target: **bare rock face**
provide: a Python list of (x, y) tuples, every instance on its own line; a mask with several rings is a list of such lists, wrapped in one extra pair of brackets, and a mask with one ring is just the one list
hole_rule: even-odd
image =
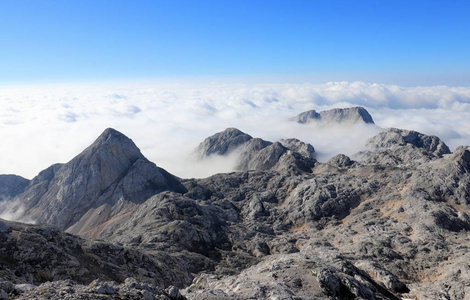
[(285, 147), (294, 152), (296, 152), (305, 157), (308, 158), (314, 159), (315, 157), (315, 150), (313, 146), (311, 144), (305, 143), (299, 140), (294, 138), (289, 138), (291, 139), (284, 139), (280, 140), (280, 143)]
[(156, 285), (162, 288), (168, 285), (172, 276), (173, 270), (164, 263), (157, 263), (146, 254), (134, 249), (104, 242), (93, 241), (87, 241), (76, 236), (64, 233), (55, 228), (44, 226), (29, 225), (7, 221), (0, 221), (0, 259), (2, 266), (0, 273), (0, 287), (4, 281), (16, 284), (32, 284), (37, 285), (47, 281), (52, 281), (69, 279), (79, 283), (86, 284), (97, 278), (122, 282), (128, 277), (135, 277), (142, 281)]
[(373, 165), (385, 167), (389, 167), (400, 166), (414, 168), (420, 165), (426, 164), (433, 160), (444, 157), (442, 156), (451, 152), (446, 144), (437, 137), (427, 135), (414, 131), (392, 128), (378, 134), (367, 141), (367, 145), (373, 151), (362, 151), (352, 156), (363, 165)]
[(434, 136), (425, 135), (415, 131), (398, 129), (396, 128), (391, 128), (376, 135), (367, 142), (367, 146), (377, 149), (383, 149), (390, 148), (394, 146), (403, 146), (409, 144), (417, 148), (422, 149), (426, 154), (435, 156), (436, 157), (442, 157), (442, 155), (451, 153), (446, 144), (441, 141), (438, 137)]
[(0, 175), (0, 202), (3, 200), (7, 200), (12, 198), (17, 195), (23, 192), (28, 185), (30, 181), (20, 176), (14, 175)]
[[(184, 188), (175, 177), (146, 159), (132, 141), (114, 129), (107, 129), (93, 144), (76, 157), (66, 164), (53, 165), (34, 178), (24, 192), (16, 196), (13, 200), (22, 204), (28, 212), (28, 216), (36, 221), (54, 225), (64, 230), (78, 223), (85, 214), (91, 210), (95, 210), (103, 205), (113, 207), (118, 204), (120, 209), (111, 212), (106, 216), (109, 218), (116, 214), (122, 209), (142, 202), (156, 193), (166, 190), (184, 191)], [(75, 232), (90, 230), (83, 227), (75, 228)]]
[(221, 132), (216, 134), (204, 140), (195, 150), (196, 154), (201, 160), (211, 155), (225, 155), (235, 153), (238, 157), (238, 162), (236, 168), (239, 171), (256, 170), (285, 169), (289, 166), (297, 166), (297, 169), (303, 171), (310, 171), (316, 161), (313, 157), (314, 149), (310, 144), (307, 144), (295, 139), (290, 139), (279, 142), (272, 143), (258, 138), (254, 138), (234, 128), (229, 128)]
[(368, 124), (375, 124), (371, 116), (365, 108), (361, 107), (353, 107), (351, 108), (337, 108), (320, 112), (319, 113), (314, 110), (307, 111), (300, 114), (292, 119), (295, 121), (302, 124), (308, 123), (314, 121), (319, 121), (323, 123), (355, 123), (362, 122)]
[[(167, 299), (261, 299), (439, 299), (464, 300), (470, 295), (470, 237), (470, 147), (459, 147), (452, 154), (439, 138), (404, 130), (391, 130), (370, 139), (371, 150), (349, 157), (339, 154), (323, 164), (316, 162), (312, 171), (313, 147), (295, 139), (272, 143), (255, 138), (233, 129), (229, 129), (199, 146), (210, 155), (241, 153), (240, 163), (245, 171), (216, 175), (202, 179), (179, 179), (171, 177), (144, 159), (126, 137), (100, 138), (99, 146), (89, 148), (70, 163), (52, 166), (40, 173), (17, 198), (46, 210), (45, 202), (50, 201), (49, 209), (57, 209), (67, 215), (69, 208), (56, 204), (69, 198), (84, 204), (83, 211), (70, 203), (73, 210), (83, 214), (66, 229), (93, 240), (88, 241), (46, 226), (34, 226), (0, 221), (0, 289), (9, 296), (28, 298), (44, 295), (51, 298), (64, 297), (142, 299)], [(33, 284), (40, 287), (22, 286), (23, 292), (15, 292), (15, 284)], [(126, 277), (134, 277), (132, 294)], [(180, 294), (176, 288), (161, 289), (170, 285), (183, 289)], [(142, 281), (156, 288), (143, 288)], [(115, 138), (124, 146), (114, 145)], [(30, 213), (38, 213), (32, 205)], [(109, 175), (99, 173), (109, 169)]]
[(351, 166), (352, 164), (353, 166), (354, 161), (352, 160), (347, 156), (343, 154), (339, 154), (335, 156), (328, 160), (327, 164), (340, 168), (346, 168)]
[(301, 113), (294, 118), (292, 119), (299, 123), (304, 124), (309, 122), (313, 120), (319, 120), (321, 117), (319, 113), (314, 110), (310, 110)]
[(80, 284), (70, 280), (63, 280), (51, 282), (46, 282), (38, 286), (30, 286), (26, 289), (22, 286), (16, 285), (11, 294), (15, 299), (107, 299), (138, 299), (151, 300), (155, 299), (168, 300), (185, 300), (186, 298), (182, 296), (178, 289), (173, 287), (167, 290), (165, 290), (154, 285), (140, 282), (133, 278), (128, 278), (122, 283), (117, 283), (113, 281), (104, 281), (99, 279), (95, 280), (88, 285)]
[(227, 129), (210, 137), (206, 139), (197, 147), (195, 151), (200, 159), (209, 156), (213, 154), (224, 155), (230, 153), (238, 147), (253, 139), (250, 135), (246, 134), (239, 130), (235, 128), (227, 128)]

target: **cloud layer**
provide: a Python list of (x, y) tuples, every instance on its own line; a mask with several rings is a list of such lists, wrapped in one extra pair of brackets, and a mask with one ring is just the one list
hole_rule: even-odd
[(0, 87), (0, 174), (12, 173), (31, 178), (41, 170), (56, 162), (67, 162), (91, 143), (106, 127), (113, 127), (129, 136), (149, 159), (158, 165), (181, 177), (207, 176), (216, 172), (230, 171), (233, 166), (233, 159), (214, 161), (201, 165), (188, 160), (191, 150), (206, 137), (229, 127), (236, 127), (254, 136), (273, 141), (283, 138), (295, 137), (311, 143), (318, 152), (321, 160), (338, 153), (352, 154), (362, 149), (365, 140), (377, 133), (378, 128), (360, 125), (344, 128), (335, 126), (325, 127), (292, 123), (287, 120), (303, 111), (313, 109), (319, 110), (360, 105), (367, 108), (378, 126), (405, 128), (439, 136), (453, 149), (459, 145), (470, 145), (470, 87), (406, 87), (358, 82), (332, 82), (320, 85), (302, 84), (226, 84), (220, 83), (198, 84), (117, 84), (21, 87)]

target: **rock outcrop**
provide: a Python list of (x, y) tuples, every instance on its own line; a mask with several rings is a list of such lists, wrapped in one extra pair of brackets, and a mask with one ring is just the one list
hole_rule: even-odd
[(442, 157), (442, 155), (450, 153), (449, 147), (438, 138), (439, 137), (426, 135), (412, 130), (405, 130), (394, 128), (390, 128), (390, 129), (383, 131), (367, 141), (367, 146), (377, 149), (386, 149), (395, 146), (403, 146), (410, 145), (423, 150), (426, 154), (435, 156), (436, 157)]
[(97, 278), (122, 282), (128, 277), (134, 277), (140, 280), (163, 288), (171, 284), (171, 279), (174, 275), (174, 271), (167, 265), (168, 261), (157, 262), (148, 255), (131, 247), (127, 247), (100, 241), (88, 241), (73, 235), (62, 232), (55, 228), (43, 225), (32, 225), (0, 220), (0, 261), (2, 265), (0, 272), (0, 281), (6, 281), (16, 284), (31, 284), (38, 285), (47, 281), (72, 280), (78, 283), (87, 284)]
[(350, 124), (353, 123), (359, 123), (374, 124), (372, 117), (365, 108), (361, 107), (353, 107), (351, 108), (337, 108), (329, 110), (318, 112), (314, 110), (307, 111), (300, 114), (293, 118), (293, 120), (299, 123), (303, 124), (315, 121), (328, 124), (328, 123), (332, 124), (333, 123), (337, 124), (346, 123)]
[(293, 167), (301, 171), (310, 172), (316, 161), (313, 156), (315, 151), (312, 146), (296, 139), (289, 139), (274, 143), (263, 140), (259, 138), (254, 138), (234, 128), (229, 128), (204, 140), (194, 151), (199, 159), (203, 159), (212, 155), (226, 155), (230, 154), (237, 155), (237, 159), (236, 171), (260, 170), (283, 169)]

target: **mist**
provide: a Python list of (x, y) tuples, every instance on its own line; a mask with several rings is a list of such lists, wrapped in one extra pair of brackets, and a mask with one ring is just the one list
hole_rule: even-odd
[[(4, 87), (0, 88), (0, 133), (2, 140), (0, 147), (0, 174), (15, 174), (30, 178), (53, 163), (67, 162), (93, 142), (106, 127), (113, 127), (131, 138), (147, 158), (171, 173), (183, 178), (208, 176), (216, 173), (233, 171), (236, 160), (235, 154), (228, 157), (214, 157), (203, 162), (194, 161), (193, 149), (207, 137), (228, 127), (235, 127), (255, 137), (259, 137), (273, 142), (285, 138), (296, 138), (314, 145), (319, 160), (323, 161), (339, 153), (350, 155), (364, 149), (364, 142), (383, 128), (392, 127), (415, 130), (426, 134), (437, 135), (453, 149), (460, 145), (470, 145), (470, 87), (450, 87), (442, 86), (420, 87), (406, 87), (358, 82), (330, 82), (322, 85), (304, 84), (240, 84), (212, 83), (186, 84), (130, 83), (110, 84)], [(365, 106), (373, 118), (377, 126), (361, 124), (350, 126), (325, 126), (318, 124), (298, 124), (288, 119), (304, 111), (312, 109), (319, 111), (339, 107), (359, 106)]]

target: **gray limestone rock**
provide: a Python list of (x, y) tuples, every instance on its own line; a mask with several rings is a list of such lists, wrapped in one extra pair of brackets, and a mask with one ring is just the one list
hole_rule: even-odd
[(75, 225), (72, 232), (77, 233), (88, 231), (92, 229), (85, 225), (91, 221), (82, 219), (85, 215), (89, 217), (97, 217), (89, 212), (105, 205), (112, 207), (119, 203), (121, 209), (115, 210), (106, 215), (102, 215), (102, 220), (93, 222), (101, 223), (119, 213), (122, 209), (142, 202), (156, 193), (166, 190), (170, 190), (183, 192), (184, 188), (175, 177), (146, 159), (132, 141), (114, 129), (107, 129), (93, 144), (69, 162), (61, 165), (54, 165), (40, 173), (31, 183), (24, 192), (16, 196), (13, 201), (21, 204), (28, 213), (28, 217), (38, 222), (44, 222), (58, 227), (65, 230)]
[(312, 121), (313, 120), (318, 120), (321, 118), (319, 113), (314, 110), (310, 110), (301, 113), (294, 118), (292, 119), (295, 121), (299, 123), (304, 124)]
[(405, 146), (406, 144), (410, 144), (417, 148), (423, 149), (426, 154), (435, 156), (436, 157), (442, 157), (442, 155), (451, 153), (449, 149), (445, 143), (441, 141), (438, 137), (434, 136), (425, 135), (415, 131), (398, 129), (396, 128), (391, 128), (378, 134), (367, 141), (367, 146), (377, 149), (383, 149), (390, 148), (395, 145), (400, 146)]
[(209, 156), (213, 154), (222, 155), (228, 154), (240, 146), (253, 139), (250, 135), (246, 134), (239, 130), (235, 128), (228, 128), (223, 131), (205, 139), (195, 150), (195, 152), (200, 159)]
[(302, 124), (308, 123), (314, 121), (319, 121), (323, 123), (335, 123), (339, 124), (344, 123), (355, 123), (362, 122), (368, 124), (375, 124), (371, 116), (365, 108), (361, 107), (352, 107), (350, 108), (337, 108), (329, 110), (319, 112), (319, 113), (314, 110), (307, 111), (300, 114), (292, 119), (295, 121)]
[(118, 299), (135, 300), (139, 299), (160, 300), (185, 300), (186, 298), (180, 294), (178, 290), (172, 289), (170, 294), (164, 290), (155, 286), (140, 282), (133, 278), (128, 278), (121, 284), (111, 281), (103, 281), (98, 279), (87, 285), (83, 285), (69, 280), (65, 280), (43, 283), (35, 289), (27, 290), (15, 295), (12, 299), (91, 299)]
[[(20, 286), (16, 289), (10, 282), (18, 284), (39, 284), (44, 282), (69, 279), (82, 283), (88, 283), (97, 278), (122, 282), (128, 277), (132, 276), (144, 281), (157, 285), (163, 288), (172, 282), (173, 271), (171, 267), (165, 264), (170, 261), (156, 262), (146, 254), (131, 247), (126, 247), (108, 243), (95, 241), (91, 242), (69, 234), (64, 233), (55, 228), (5, 221), (12, 231), (6, 232), (0, 232), (0, 259), (2, 266), (0, 273), (0, 281), (5, 280), (9, 284), (0, 283), (0, 287), (9, 294), (14, 290), (28, 290)], [(139, 272), (138, 269), (146, 269), (145, 273)]]
[[(371, 139), (371, 150), (354, 156), (354, 160), (339, 154), (325, 164), (315, 163), (310, 146), (295, 139), (273, 144), (230, 129), (203, 149), (225, 154), (236, 151), (244, 155), (240, 161), (248, 171), (214, 175), (208, 178), (183, 180), (171, 177), (141, 157), (140, 152), (133, 150), (127, 138), (116, 136), (110, 139), (123, 146), (104, 146), (105, 152), (94, 148), (87, 160), (50, 167), (39, 174), (21, 195), (28, 195), (32, 214), (36, 205), (45, 209), (48, 200), (50, 209), (59, 209), (68, 215), (69, 209), (56, 204), (57, 199), (78, 199), (88, 208), (74, 210), (82, 216), (67, 230), (95, 240), (85, 240), (44, 225), (36, 226), (0, 221), (0, 279), (11, 283), (31, 283), (39, 286), (26, 291), (0, 284), (0, 289), (20, 299), (34, 298), (107, 299), (172, 299), (184, 297), (192, 299), (466, 299), (470, 294), (470, 237), (470, 147), (459, 147), (452, 154), (438, 138), (410, 131), (390, 130)], [(73, 166), (73, 178), (62, 175)], [(175, 288), (162, 289), (171, 285), (184, 289), (179, 294)], [(102, 192), (98, 186), (108, 185)]]
[(0, 175), (0, 202), (3, 200), (7, 200), (12, 198), (17, 195), (23, 192), (28, 185), (30, 181), (20, 176), (14, 175)]
[(315, 157), (315, 150), (313, 146), (311, 144), (305, 143), (299, 140), (294, 138), (289, 138), (291, 139), (284, 139), (280, 140), (280, 143), (285, 147), (290, 150), (294, 152), (296, 152), (305, 157), (308, 158), (314, 159)]
[(346, 168), (351, 166), (354, 162), (347, 156), (343, 154), (339, 154), (335, 156), (328, 160), (327, 164), (334, 166), (338, 168)]
[(200, 159), (213, 155), (219, 155), (236, 154), (238, 160), (235, 168), (238, 171), (279, 169), (285, 169), (292, 167), (305, 172), (310, 172), (316, 161), (313, 157), (314, 149), (310, 144), (307, 144), (295, 139), (289, 139), (284, 141), (272, 143), (258, 138), (254, 138), (234, 128), (229, 128), (221, 132), (216, 134), (204, 140), (194, 151)]

